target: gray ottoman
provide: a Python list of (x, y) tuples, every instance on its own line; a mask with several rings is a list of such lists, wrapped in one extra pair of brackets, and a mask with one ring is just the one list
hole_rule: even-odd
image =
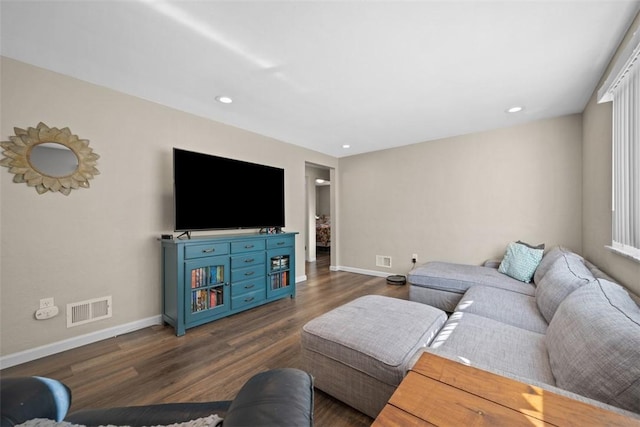
[(420, 303), (377, 295), (368, 295), (356, 299), (310, 321), (303, 326), (301, 336), (302, 358), (306, 371), (313, 375), (316, 387), (373, 418), (378, 415), (406, 374), (421, 354), (421, 349), (429, 345), (447, 319), (445, 311)]

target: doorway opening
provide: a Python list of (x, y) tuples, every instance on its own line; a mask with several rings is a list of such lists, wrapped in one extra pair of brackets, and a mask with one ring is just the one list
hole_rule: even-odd
[(335, 258), (335, 241), (336, 237), (334, 219), (331, 215), (334, 211), (334, 190), (332, 180), (333, 170), (329, 167), (308, 163), (305, 170), (306, 186), (306, 225), (305, 248), (305, 259), (307, 263), (317, 263), (314, 268), (329, 268)]

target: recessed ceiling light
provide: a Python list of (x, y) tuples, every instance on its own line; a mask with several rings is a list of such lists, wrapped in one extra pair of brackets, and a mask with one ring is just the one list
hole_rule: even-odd
[(515, 106), (510, 108), (506, 111), (509, 113), (514, 113), (519, 112), (523, 110), (523, 107), (519, 106)]
[(317, 178), (315, 181), (316, 183), (321, 184), (325, 182), (325, 180), (320, 178)]
[(215, 98), (219, 103), (229, 104), (233, 102), (232, 98), (231, 98), (227, 96), (218, 96)]
[(346, 149), (350, 148), (350, 145), (346, 144), (345, 144), (341, 146), (343, 147), (342, 148)]

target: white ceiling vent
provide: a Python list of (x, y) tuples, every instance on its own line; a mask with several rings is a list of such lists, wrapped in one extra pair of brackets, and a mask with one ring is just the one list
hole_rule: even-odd
[(67, 317), (67, 328), (103, 319), (112, 317), (112, 297), (110, 296), (99, 298), (68, 304), (66, 309)]
[(392, 264), (392, 262), (391, 264), (392, 258), (389, 256), (376, 255), (376, 266), (382, 267), (391, 268)]

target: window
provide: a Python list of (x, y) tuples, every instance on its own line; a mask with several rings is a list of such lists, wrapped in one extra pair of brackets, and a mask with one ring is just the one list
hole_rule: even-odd
[(613, 134), (612, 219), (612, 241), (610, 249), (640, 261), (640, 39), (639, 31), (636, 31), (620, 57), (599, 93), (599, 102), (613, 101)]

